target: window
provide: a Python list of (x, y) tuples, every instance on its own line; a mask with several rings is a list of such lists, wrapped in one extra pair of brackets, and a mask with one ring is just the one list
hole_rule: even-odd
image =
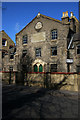
[(27, 50), (23, 50), (22, 55), (23, 58), (27, 53)]
[(6, 46), (7, 42), (5, 39), (2, 39), (2, 46)]
[(80, 66), (77, 66), (77, 72), (80, 73)]
[(51, 72), (57, 72), (57, 64), (51, 64)]
[(36, 49), (36, 57), (40, 57), (41, 55), (41, 48), (37, 48), (39, 49)]
[(34, 72), (38, 72), (38, 68), (37, 65), (34, 65)]
[(39, 72), (42, 72), (43, 70), (43, 68), (41, 64), (39, 66)]
[(14, 47), (11, 45), (10, 44), (9, 49), (12, 49)]
[(51, 47), (51, 56), (56, 56), (57, 54), (57, 47)]
[(77, 54), (80, 54), (80, 45), (78, 45), (77, 48)]
[(14, 54), (16, 54), (16, 48), (14, 48)]
[(10, 53), (10, 59), (14, 59), (14, 53)]
[(51, 31), (51, 39), (57, 39), (57, 29), (55, 29)]
[(9, 69), (9, 71), (13, 71), (13, 66), (10, 66)]
[(2, 58), (4, 58), (5, 54), (5, 52), (2, 52)]
[(23, 44), (27, 44), (27, 35), (24, 35), (23, 38)]

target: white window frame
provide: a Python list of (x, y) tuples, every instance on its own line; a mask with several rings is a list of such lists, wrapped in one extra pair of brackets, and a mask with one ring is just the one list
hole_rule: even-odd
[(58, 34), (57, 29), (53, 29), (52, 31), (51, 29), (51, 39), (54, 40), (58, 38)]

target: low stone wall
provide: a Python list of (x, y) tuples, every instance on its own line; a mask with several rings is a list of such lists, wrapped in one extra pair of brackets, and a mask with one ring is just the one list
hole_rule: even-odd
[(51, 74), (51, 84), (58, 86), (60, 89), (65, 90), (78, 91), (78, 75), (76, 74)]
[(2, 82), (6, 84), (9, 84), (10, 81), (10, 84), (14, 84), (15, 82), (15, 73), (13, 72), (9, 73), (11, 72), (3, 72), (2, 75)]
[(38, 74), (40, 73), (36, 74), (27, 74), (27, 81), (29, 86), (39, 86), (44, 87), (44, 81), (45, 77), (44, 74)]
[(2, 81), (3, 81), (7, 84), (9, 84), (9, 80), (10, 82), (10, 84), (15, 84), (15, 83), (20, 84), (22, 84), (30, 86), (36, 86), (55, 89), (67, 90), (74, 91), (78, 91), (80, 87), (80, 74), (74, 73), (29, 73), (21, 74), (21, 71), (20, 73), (14, 72), (11, 73), (11, 82), (10, 79), (10, 72), (3, 72), (2, 75)]
[(48, 73), (44, 74), (37, 73), (39, 74), (31, 73), (29, 74), (27, 74), (27, 79), (28, 85), (32, 86), (36, 86), (47, 87), (56, 89), (67, 90), (74, 91), (78, 91), (78, 83), (80, 75), (80, 74), (63, 74), (65, 73), (58, 74), (54, 73), (56, 74), (52, 73), (53, 74)]

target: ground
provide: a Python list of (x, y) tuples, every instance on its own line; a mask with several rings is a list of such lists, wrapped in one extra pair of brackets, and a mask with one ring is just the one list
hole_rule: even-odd
[(78, 93), (76, 92), (61, 91), (57, 90), (56, 91), (48, 89), (36, 87), (21, 86), (13, 85), (6, 85), (8, 86), (3, 86), (2, 99), (2, 113), (3, 119), (8, 120), (15, 120), (20, 118), (20, 119), (24, 118), (22, 119), (36, 118), (34, 119), (38, 118), (42, 119), (43, 118), (52, 118), (50, 119), (57, 118), (78, 118)]

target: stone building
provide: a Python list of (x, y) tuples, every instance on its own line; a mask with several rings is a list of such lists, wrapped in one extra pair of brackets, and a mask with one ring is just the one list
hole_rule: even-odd
[(7, 38), (2, 40), (2, 46), (3, 44), (2, 51), (4, 47), (5, 49), (5, 56), (3, 53), (2, 63), (2, 67), (4, 72), (2, 74), (2, 79), (9, 84), (15, 83), (27, 85), (32, 86), (34, 85), (43, 87), (47, 87), (65, 90), (78, 91), (78, 86), (80, 75), (80, 39), (79, 26), (79, 22), (72, 12), (69, 18), (68, 13), (67, 11), (63, 13), (62, 19), (61, 21), (50, 17), (48, 17), (39, 13), (38, 14), (32, 21), (23, 28), (20, 32), (16, 34), (16, 47), (10, 38), (9, 41), (5, 41), (10, 37), (6, 36), (1, 38)]
[[(38, 14), (32, 21), (23, 28), (20, 32), (16, 34), (16, 52), (17, 53), (11, 55), (11, 53), (5, 57), (4, 62), (3, 60), (4, 65), (4, 69), (5, 71), (9, 71), (9, 67), (12, 67), (13, 71), (18, 71), (23, 68), (24, 68), (26, 72), (80, 72), (80, 46), (79, 27), (79, 22), (75, 16), (74, 17), (73, 12), (71, 12), (71, 16), (69, 18), (68, 13), (67, 11), (65, 12), (63, 12), (62, 20), (61, 21), (50, 17), (48, 17), (39, 13)], [(11, 44), (10, 42), (9, 46), (9, 48)], [(13, 48), (13, 53), (14, 53), (14, 49)], [(12, 44), (13, 45), (14, 45), (13, 41)], [(7, 65), (6, 63), (7, 61)], [(30, 68), (32, 69), (29, 69)]]
[(2, 30), (0, 36), (1, 34), (2, 42), (1, 50), (2, 64), (2, 71), (8, 71), (11, 65), (10, 60), (11, 57), (14, 57), (15, 45), (15, 44), (12, 40), (6, 33), (4, 30)]
[[(17, 64), (20, 63), (20, 60), (26, 58), (27, 61), (27, 54), (32, 60), (32, 64), (31, 62), (32, 70), (31, 68), (30, 72), (80, 72), (80, 46), (79, 27), (79, 22), (75, 16), (74, 17), (73, 12), (71, 12), (71, 16), (69, 18), (68, 13), (67, 11), (65, 12), (63, 12), (62, 20), (61, 21), (50, 17), (48, 17), (39, 13), (38, 14), (32, 21), (23, 28), (20, 32), (16, 34), (16, 56)], [(26, 64), (23, 66), (25, 67), (28, 65)]]

